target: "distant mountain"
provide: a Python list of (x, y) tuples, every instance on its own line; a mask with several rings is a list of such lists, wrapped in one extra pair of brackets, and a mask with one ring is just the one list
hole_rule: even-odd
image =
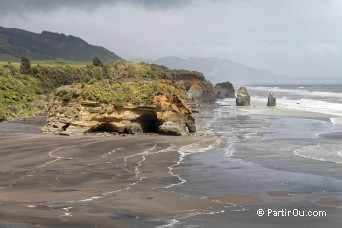
[(266, 84), (274, 83), (285, 82), (289, 80), (286, 76), (279, 75), (267, 70), (258, 69), (228, 60), (216, 58), (194, 58), (184, 59), (177, 57), (166, 57), (155, 60), (139, 59), (133, 61), (142, 61), (162, 65), (172, 69), (178, 69), (193, 70), (198, 71), (204, 73), (205, 77), (209, 80), (215, 83), (220, 82), (229, 81), (235, 84), (241, 85), (242, 84), (259, 84), (268, 83)]
[(44, 31), (41, 33), (34, 33), (19, 29), (11, 28), (6, 28), (0, 27), (0, 60), (7, 61), (13, 61), (17, 60), (22, 56), (26, 56), (33, 60), (60, 60), (73, 61), (90, 62), (94, 56), (97, 56), (104, 62), (114, 61), (120, 59), (116, 54), (102, 47), (91, 45), (80, 38), (74, 36)]

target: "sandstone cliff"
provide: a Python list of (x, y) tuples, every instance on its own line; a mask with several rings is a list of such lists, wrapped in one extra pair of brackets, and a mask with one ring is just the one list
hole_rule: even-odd
[(179, 87), (186, 91), (187, 97), (187, 105), (193, 110), (194, 110), (203, 106), (214, 103), (216, 101), (216, 97), (214, 87), (211, 82), (206, 80), (202, 73), (196, 72), (194, 71), (185, 73), (181, 71), (176, 72), (172, 74), (172, 78), (176, 83)]
[(132, 134), (146, 132), (151, 132), (172, 135), (182, 135), (187, 132), (192, 133), (196, 131), (195, 123), (190, 111), (184, 104), (181, 98), (183, 93), (177, 87), (160, 83), (155, 81), (135, 82), (108, 82), (107, 80), (88, 84), (84, 84), (80, 83), (72, 86), (64, 86), (58, 89), (52, 105), (50, 109), (47, 123), (42, 131), (68, 135), (77, 135), (94, 132), (111, 132)]

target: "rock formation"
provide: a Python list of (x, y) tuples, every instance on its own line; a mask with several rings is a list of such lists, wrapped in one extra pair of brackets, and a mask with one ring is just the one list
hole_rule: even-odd
[(175, 71), (172, 75), (172, 79), (176, 82), (177, 85), (185, 90), (188, 98), (186, 102), (187, 106), (193, 110), (195, 110), (205, 105), (211, 104), (216, 101), (216, 97), (214, 87), (211, 82), (206, 80), (202, 73), (196, 72), (191, 72), (187, 73)]
[(86, 133), (103, 132), (109, 132), (125, 134), (131, 134), (147, 132), (158, 133), (170, 135), (182, 135), (196, 132), (195, 123), (190, 111), (184, 104), (176, 87), (158, 83), (159, 82), (138, 83), (140, 82), (101, 84), (101, 82), (97, 82), (91, 85), (78, 84), (71, 86), (65, 86), (58, 89), (52, 105), (49, 111), (48, 120), (42, 132), (57, 133), (63, 135), (82, 135)]
[(269, 93), (268, 97), (268, 101), (267, 106), (276, 106), (276, 99), (273, 95), (272, 93)]
[(247, 87), (240, 87), (237, 94), (236, 101), (236, 105), (239, 106), (250, 106), (250, 96), (246, 88)]
[(3, 122), (7, 120), (7, 118), (5, 116), (0, 114), (0, 122)]
[(233, 86), (230, 82), (222, 82), (224, 83), (220, 83), (216, 84), (215, 89), (216, 98), (219, 99), (231, 98), (235, 98), (235, 90)]
[(6, 121), (7, 120), (4, 110), (3, 112), (1, 101), (0, 102), (0, 122)]

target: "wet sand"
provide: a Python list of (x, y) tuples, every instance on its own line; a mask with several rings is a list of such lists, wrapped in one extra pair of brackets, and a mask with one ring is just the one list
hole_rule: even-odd
[(195, 143), (206, 145), (216, 143), (217, 137), (205, 137), (191, 136), (183, 137), (149, 136), (151, 135), (106, 137), (96, 136), (70, 137), (51, 135), (43, 135), (39, 133), (39, 126), (30, 125), (19, 123), (5, 123), (0, 126), (0, 222), (1, 227), (127, 227), (151, 227), (165, 224), (165, 219), (182, 216), (186, 212), (200, 212), (222, 210), (222, 204), (229, 205), (233, 203), (254, 204), (262, 202), (258, 198), (240, 195), (230, 195), (211, 197), (201, 197), (188, 195), (180, 192), (172, 191), (172, 187), (183, 183), (183, 179), (177, 171), (176, 166), (181, 164), (183, 157), (178, 152), (181, 147)]
[[(190, 151), (196, 150), (205, 151), (211, 148), (223, 148), (221, 140), (218, 136), (197, 136), (175, 137), (149, 135), (105, 137), (99, 136), (70, 137), (51, 135), (41, 135), (38, 126), (19, 123), (0, 123), (0, 227), (159, 227), (183, 227), (189, 225), (204, 227), (250, 227), (307, 227), (307, 223), (314, 227), (322, 227), (324, 223), (329, 227), (339, 227), (342, 223), (340, 216), (340, 197), (331, 195), (311, 195), (310, 184), (301, 191), (286, 191), (276, 186), (279, 181), (279, 174), (258, 166), (248, 167), (234, 160), (223, 161), (226, 172), (220, 174), (229, 177), (215, 193), (215, 181), (220, 181), (220, 176), (216, 175), (217, 167), (209, 160), (216, 156), (222, 160), (218, 153), (198, 153), (189, 160)], [(282, 209), (280, 208), (323, 209), (328, 210), (329, 218), (280, 218), (258, 217), (256, 211), (260, 208)], [(259, 185), (254, 185), (249, 177), (259, 179)], [(196, 172), (195, 178), (187, 168)], [(197, 157), (202, 158), (204, 162), (196, 161)], [(207, 178), (199, 176), (207, 174)]]

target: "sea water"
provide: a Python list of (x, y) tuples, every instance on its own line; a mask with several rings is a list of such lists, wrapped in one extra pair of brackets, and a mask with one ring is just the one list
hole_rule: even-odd
[[(295, 204), (299, 206), (310, 205), (314, 199), (322, 197), (333, 197), (342, 199), (342, 85), (276, 85), (272, 86), (247, 86), (251, 96), (251, 107), (236, 107), (234, 99), (217, 100), (217, 107), (197, 119), (201, 131), (206, 131), (219, 138), (220, 142), (213, 145), (203, 153), (198, 153), (199, 149), (193, 148), (193, 154), (189, 149), (183, 163), (178, 168), (186, 174), (181, 185), (175, 186), (173, 190), (184, 192), (188, 194), (206, 197), (222, 195), (229, 193), (239, 193), (247, 195), (256, 195), (262, 198), (270, 191), (309, 192), (310, 196), (296, 201), (290, 198), (286, 201), (288, 208)], [(215, 220), (217, 227), (222, 227), (228, 220), (242, 227), (260, 223), (266, 226), (270, 225), (267, 220), (263, 221), (254, 216), (253, 207), (247, 207), (236, 205), (211, 216), (205, 215), (190, 216), (178, 226), (205, 226)], [(267, 107), (267, 96), (271, 91), (277, 98), (277, 107)], [(304, 226), (309, 223), (318, 226), (323, 220), (299, 221)], [(242, 213), (241, 220), (235, 222), (236, 214), (232, 218), (228, 219), (232, 213)], [(270, 205), (277, 204), (282, 205), (284, 201), (278, 203), (271, 200)], [(281, 224), (274, 223), (272, 227), (281, 227)], [(340, 226), (342, 221), (338, 221), (336, 227)], [(330, 212), (338, 216), (339, 212)], [(172, 227), (178, 227), (176, 223)]]

